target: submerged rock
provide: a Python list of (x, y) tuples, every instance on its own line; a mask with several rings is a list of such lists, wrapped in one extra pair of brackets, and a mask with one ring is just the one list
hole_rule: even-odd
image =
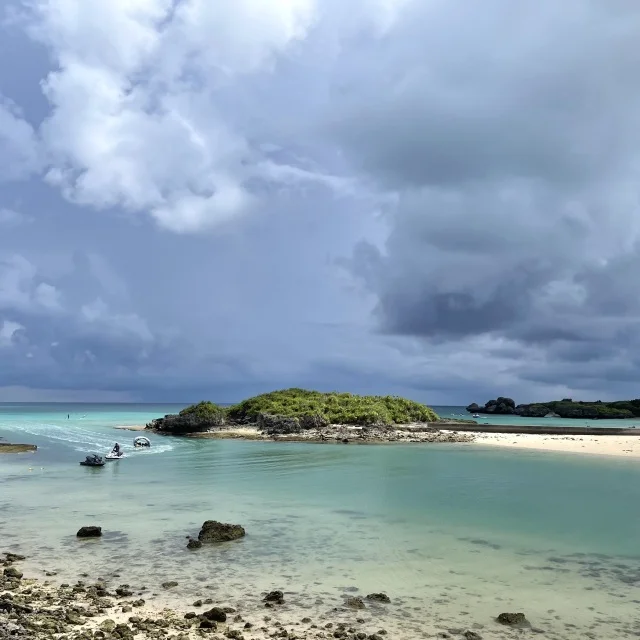
[(196, 539), (190, 538), (187, 545), (187, 548), (191, 550), (197, 549), (203, 546), (201, 541)]
[(524, 613), (501, 613), (497, 618), (497, 622), (503, 625), (515, 627), (527, 627), (531, 626), (529, 622), (526, 618)]
[(280, 590), (275, 590), (266, 594), (263, 600), (268, 603), (283, 604), (284, 602), (284, 593)]
[(102, 535), (102, 528), (98, 526), (82, 526), (78, 531), (76, 536), (80, 538), (99, 537), (103, 536)]
[(367, 607), (361, 597), (347, 597), (345, 600), (346, 607), (347, 606), (354, 609), (363, 609)]
[(170, 589), (175, 587), (178, 586), (178, 582), (176, 581), (167, 581), (161, 584), (162, 588), (166, 589)]
[(238, 539), (246, 535), (245, 529), (240, 525), (222, 523), (217, 521), (209, 520), (204, 522), (198, 536), (198, 540), (202, 543), (213, 543), (230, 541)]
[(384, 593), (373, 593), (366, 596), (366, 599), (371, 601), (383, 603), (390, 603), (391, 599)]

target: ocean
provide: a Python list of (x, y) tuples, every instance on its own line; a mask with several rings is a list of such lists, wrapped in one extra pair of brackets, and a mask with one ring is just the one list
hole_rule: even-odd
[[(475, 627), (485, 638), (504, 637), (494, 618), (503, 611), (521, 611), (548, 638), (628, 638), (640, 634), (640, 468), (636, 460), (497, 449), (470, 444), (392, 445), (367, 446), (182, 439), (152, 435), (150, 450), (133, 451), (134, 432), (114, 430), (114, 426), (144, 424), (154, 417), (179, 410), (183, 405), (13, 405), (0, 405), (0, 438), (39, 445), (36, 454), (0, 456), (0, 550), (25, 552), (33, 575), (56, 572), (56, 579), (72, 582), (81, 572), (155, 590), (159, 602), (211, 597), (232, 605), (245, 604), (267, 589), (283, 589), (291, 602), (321, 617), (346, 595), (385, 591), (395, 602), (382, 622), (399, 637), (429, 637), (442, 630)], [(237, 543), (189, 552), (185, 542), (207, 518), (244, 525), (248, 536)], [(106, 453), (118, 440), (129, 457), (96, 470), (77, 464), (89, 452)], [(79, 542), (74, 536), (80, 525), (101, 525), (106, 533), (100, 541)], [(168, 579), (180, 584), (169, 596), (158, 587)], [(443, 416), (466, 413), (462, 407), (435, 408)]]

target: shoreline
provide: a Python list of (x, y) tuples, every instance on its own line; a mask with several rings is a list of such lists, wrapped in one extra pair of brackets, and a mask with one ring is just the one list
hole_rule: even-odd
[(499, 448), (544, 452), (561, 453), (624, 458), (640, 458), (640, 440), (637, 436), (603, 435), (560, 435), (546, 434), (485, 432), (476, 434), (473, 444)]
[(472, 444), (511, 449), (633, 458), (640, 458), (640, 430), (607, 428), (556, 427), (552, 428), (504, 425), (470, 425), (463, 423), (417, 423), (392, 427), (361, 427), (350, 425), (331, 425), (327, 428), (306, 430), (300, 433), (286, 434), (266, 434), (255, 425), (230, 425), (203, 432), (177, 435), (145, 428), (141, 425), (122, 425), (113, 428), (120, 430), (143, 431), (166, 437), (185, 437), (195, 439), (230, 439), (250, 441), (329, 444), (388, 444), (433, 443)]
[[(179, 581), (173, 581), (147, 586), (120, 584), (122, 579), (117, 572), (106, 578), (84, 572), (64, 582), (54, 571), (34, 570), (34, 559), (18, 554), (16, 549), (0, 558), (0, 636), (20, 640), (50, 640), (61, 637), (71, 640), (133, 640), (137, 638), (187, 640), (197, 640), (204, 637), (261, 640), (288, 638), (292, 640), (336, 638), (347, 640), (379, 640), (414, 637), (415, 622), (407, 613), (406, 600), (381, 593), (366, 594), (355, 587), (329, 597), (306, 596), (305, 590), (291, 590), (292, 585), (281, 585), (280, 589), (269, 591), (254, 589), (248, 583), (244, 596), (207, 593), (206, 585), (196, 600), (180, 592)], [(447, 620), (432, 612), (420, 622), (420, 627), (446, 638), (454, 625), (460, 629), (457, 633), (470, 640), (480, 638), (478, 631), (508, 629), (511, 623), (499, 622), (496, 616), (515, 615), (489, 609), (480, 621), (459, 616)], [(32, 577), (40, 572), (47, 577)]]

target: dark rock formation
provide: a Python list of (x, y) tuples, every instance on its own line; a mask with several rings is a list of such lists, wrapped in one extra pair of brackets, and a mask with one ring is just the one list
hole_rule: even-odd
[(199, 540), (195, 540), (197, 539), (190, 538), (187, 545), (187, 548), (191, 550), (197, 549), (201, 547), (202, 547), (202, 542)]
[(389, 597), (389, 596), (384, 593), (373, 593), (366, 596), (366, 599), (372, 601), (384, 603), (390, 603), (391, 601)]
[(268, 603), (283, 604), (284, 602), (284, 593), (280, 590), (275, 590), (270, 592), (265, 596), (263, 600)]
[(584, 419), (625, 419), (640, 415), (640, 400), (624, 401), (619, 401), (607, 403), (599, 401), (591, 402), (574, 401), (570, 399), (541, 403), (523, 404), (515, 405), (513, 399), (502, 397), (487, 402), (483, 407), (473, 403), (465, 408), (470, 413), (506, 415), (516, 415), (524, 417), (542, 418), (549, 417)]
[(367, 607), (361, 597), (347, 597), (345, 600), (345, 605), (351, 608), (356, 609), (363, 609)]
[(503, 415), (516, 414), (516, 407), (515, 403), (511, 398), (503, 397), (498, 397), (497, 399), (488, 401), (484, 406), (480, 406), (474, 403), (465, 408), (468, 412), (473, 413), (498, 414)]
[(159, 418), (146, 425), (146, 429), (173, 434), (183, 434), (203, 432), (212, 429), (225, 425), (225, 417), (223, 412), (205, 415), (201, 415), (192, 413), (184, 414), (171, 414), (167, 415), (163, 418)]
[(288, 417), (263, 413), (258, 415), (257, 422), (258, 428), (269, 435), (282, 435), (287, 434), (300, 433), (302, 429), (299, 419), (294, 417)]
[(209, 520), (204, 522), (198, 536), (198, 540), (203, 543), (214, 543), (230, 541), (238, 539), (246, 535), (245, 529), (239, 525), (221, 523), (213, 520)]
[(20, 580), (23, 576), (23, 573), (21, 572), (17, 569), (13, 567), (8, 567), (4, 569), (3, 574), (6, 578), (16, 579)]
[(175, 587), (178, 586), (178, 582), (176, 581), (167, 581), (161, 584), (162, 588), (166, 589), (170, 589)]
[(497, 622), (503, 625), (508, 626), (522, 628), (531, 626), (526, 618), (524, 613), (501, 613), (497, 618)]
[(102, 528), (98, 526), (84, 526), (79, 529), (77, 533), (77, 537), (82, 538), (98, 537), (102, 536)]
[(300, 417), (299, 420), (301, 429), (304, 430), (317, 429), (315, 430), (326, 428), (329, 424), (328, 420), (323, 416), (319, 414), (315, 414), (313, 415), (305, 415)]
[(204, 619), (216, 622), (226, 622), (227, 618), (227, 615), (223, 609), (218, 607), (214, 607), (209, 610), (202, 613), (201, 615)]

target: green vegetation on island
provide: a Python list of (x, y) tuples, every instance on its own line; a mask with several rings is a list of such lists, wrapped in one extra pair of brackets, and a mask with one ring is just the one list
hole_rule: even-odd
[(575, 401), (570, 398), (547, 402), (516, 405), (512, 398), (500, 397), (486, 403), (483, 407), (473, 403), (465, 409), (471, 413), (505, 415), (515, 415), (523, 417), (554, 417), (580, 419), (625, 419), (640, 417), (640, 399), (607, 402), (597, 401)]
[(293, 388), (262, 394), (248, 399), (229, 407), (222, 407), (210, 402), (202, 402), (183, 409), (179, 414), (155, 420), (147, 426), (152, 429), (177, 433), (201, 431), (226, 424), (246, 425), (259, 422), (260, 416), (269, 415), (303, 421), (309, 428), (331, 424), (360, 425), (394, 425), (418, 422), (435, 422), (439, 420), (437, 415), (429, 406), (397, 396), (363, 396), (347, 393), (329, 393)]
[(329, 424), (370, 425), (379, 424), (389, 425), (416, 422), (432, 422), (438, 420), (437, 414), (426, 405), (397, 396), (363, 396), (347, 393), (332, 392), (328, 393), (294, 388), (259, 395), (236, 404), (227, 410), (228, 417), (234, 422), (255, 422), (260, 414), (280, 415), (284, 417), (299, 418), (307, 416), (320, 416)]
[(225, 408), (219, 406), (209, 401), (203, 401), (187, 407), (179, 412), (179, 416), (190, 417), (201, 420), (224, 423), (226, 412)]

